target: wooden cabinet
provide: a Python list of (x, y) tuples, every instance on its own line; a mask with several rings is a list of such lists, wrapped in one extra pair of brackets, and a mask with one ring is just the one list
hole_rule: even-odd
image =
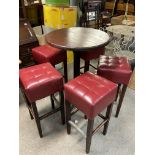
[(37, 0), (19, 0), (19, 17), (22, 18), (27, 18), (29, 21), (32, 27), (37, 26), (44, 25), (43, 16), (43, 4), (42, 6), (41, 0), (35, 1)]
[(27, 21), (29, 20), (24, 19), (20, 19), (19, 24), (19, 58), (22, 62), (22, 66), (24, 67), (26, 66), (30, 66), (35, 64), (33, 60), (32, 55), (31, 49), (39, 45), (38, 41), (32, 28), (31, 27), (29, 22)]

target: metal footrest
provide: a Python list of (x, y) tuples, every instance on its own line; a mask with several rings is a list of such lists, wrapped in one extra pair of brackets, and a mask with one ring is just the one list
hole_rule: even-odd
[(73, 127), (85, 138), (86, 138), (86, 134), (77, 126), (74, 122), (70, 120), (68, 123)]

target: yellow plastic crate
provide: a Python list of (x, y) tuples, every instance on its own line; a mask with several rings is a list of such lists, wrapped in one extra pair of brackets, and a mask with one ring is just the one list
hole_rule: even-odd
[(73, 52), (69, 50), (67, 52), (67, 61), (68, 63), (72, 63), (73, 61)]
[(58, 25), (60, 21), (59, 17), (60, 15), (60, 11), (58, 7), (53, 7), (46, 5), (44, 5), (44, 22), (45, 26), (51, 27), (52, 28), (56, 28), (54, 29), (58, 28)]
[[(45, 26), (52, 27), (50, 28), (56, 29), (67, 28), (76, 26), (77, 18), (77, 7), (57, 7), (46, 5), (44, 5), (44, 22)], [(67, 59), (68, 63), (72, 63), (73, 61), (73, 52), (71, 51), (67, 51)]]
[(67, 28), (76, 26), (77, 16), (77, 7), (55, 7), (47, 5), (44, 5), (44, 20), (45, 26), (46, 26), (56, 29)]
[(77, 18), (77, 8), (76, 7), (73, 7), (69, 8), (64, 8), (63, 12), (64, 20), (68, 27), (72, 27), (76, 26)]

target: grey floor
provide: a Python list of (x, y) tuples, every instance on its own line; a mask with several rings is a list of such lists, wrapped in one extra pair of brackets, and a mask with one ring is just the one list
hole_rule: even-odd
[[(41, 121), (42, 128), (43, 132), (43, 138), (39, 138), (39, 137), (36, 125), (34, 121), (30, 119), (29, 114), (21, 95), (20, 93), (19, 116), (19, 127), (20, 131), (19, 136), (19, 144), (20, 148), (19, 153), (22, 155), (78, 155), (82, 155), (86, 154), (85, 151), (85, 140), (76, 130), (72, 128), (71, 135), (67, 135), (66, 130), (66, 125), (61, 125), (60, 112), (57, 113)], [(103, 127), (92, 137), (92, 142), (91, 146), (90, 155), (134, 155), (135, 149), (135, 94), (134, 90), (128, 88), (124, 100), (123, 105), (121, 109), (119, 117), (115, 119), (114, 115), (116, 110), (116, 102), (114, 105), (112, 115), (109, 126), (107, 135), (105, 137), (102, 133)], [(50, 99), (48, 97), (36, 102), (40, 113), (43, 113), (51, 108)], [(80, 111), (74, 116), (72, 117), (72, 121), (77, 120), (79, 125), (82, 129), (82, 130), (86, 131), (86, 127), (87, 121), (83, 119), (83, 115)], [(72, 79), (72, 64), (68, 65), (69, 69), (69, 79)], [(95, 126), (101, 121), (98, 117), (95, 120)], [(96, 61), (92, 62), (96, 65)], [(93, 68), (91, 71), (94, 72)]]

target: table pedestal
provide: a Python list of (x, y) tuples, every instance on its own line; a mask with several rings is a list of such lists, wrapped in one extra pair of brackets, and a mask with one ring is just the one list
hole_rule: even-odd
[(72, 52), (74, 53), (74, 78), (78, 76), (79, 74), (80, 76), (80, 52), (76, 51)]

